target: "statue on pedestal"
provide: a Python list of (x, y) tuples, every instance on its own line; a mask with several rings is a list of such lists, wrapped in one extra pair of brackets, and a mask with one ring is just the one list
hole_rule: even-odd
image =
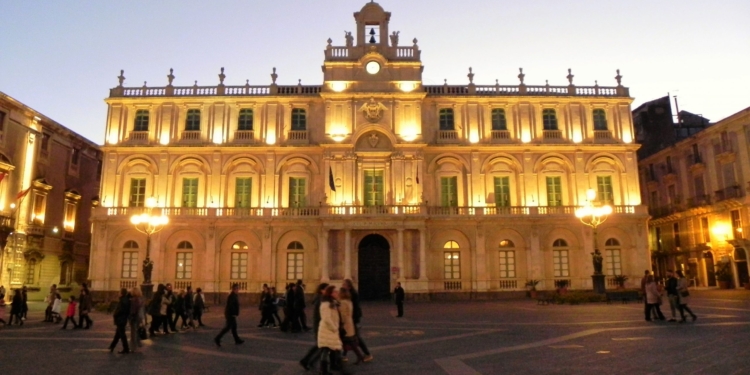
[(151, 285), (151, 276), (153, 268), (153, 262), (149, 259), (148, 258), (144, 260), (143, 270), (144, 280), (144, 284), (147, 285)]
[(594, 269), (594, 274), (596, 275), (600, 275), (602, 274), (602, 270), (603, 258), (599, 250), (595, 248), (595, 252), (591, 253)]

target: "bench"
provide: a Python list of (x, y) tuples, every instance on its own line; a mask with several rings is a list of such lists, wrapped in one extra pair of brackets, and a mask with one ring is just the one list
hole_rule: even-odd
[(614, 301), (619, 301), (624, 304), (630, 301), (638, 301), (642, 300), (642, 298), (639, 291), (607, 291), (606, 293), (605, 291), (607, 304), (611, 304), (613, 300)]
[(548, 305), (552, 302), (554, 302), (554, 293), (544, 292), (537, 292), (537, 296), (536, 298), (538, 305)]

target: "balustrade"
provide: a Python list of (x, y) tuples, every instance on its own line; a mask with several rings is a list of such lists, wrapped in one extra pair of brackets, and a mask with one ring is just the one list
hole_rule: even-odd
[(292, 130), (294, 131), (289, 131), (288, 139), (291, 141), (306, 141), (308, 137), (308, 134), (306, 130)]
[(603, 139), (611, 139), (612, 137), (612, 133), (608, 130), (595, 130), (594, 133), (594, 138), (598, 140)]
[(491, 133), (491, 139), (496, 140), (506, 139), (510, 139), (510, 132), (506, 130), (492, 130)]
[(546, 139), (562, 139), (562, 132), (559, 130), (543, 130), (543, 138)]
[(147, 142), (148, 140), (148, 136), (149, 132), (147, 131), (131, 131), (129, 135), (129, 141), (134, 142)]
[(444, 281), (444, 290), (449, 291), (458, 291), (462, 290), (462, 282), (460, 281)]
[(119, 288), (121, 289), (125, 289), (130, 290), (138, 286), (138, 284), (137, 280), (121, 280), (119, 284)]
[(201, 138), (201, 132), (199, 131), (183, 131), (182, 134), (181, 139), (184, 141), (199, 141)]
[(174, 282), (174, 290), (187, 289), (187, 288), (192, 286), (190, 281), (183, 280), (179, 280)]
[(236, 130), (235, 133), (234, 140), (238, 142), (247, 143), (255, 142), (254, 141), (254, 131), (250, 130)]
[(512, 279), (502, 279), (498, 281), (498, 288), (502, 290), (507, 290), (518, 289), (518, 280)]
[(440, 141), (447, 142), (445, 141), (450, 142), (457, 141), (458, 139), (458, 135), (457, 131), (453, 130), (439, 130), (438, 133), (438, 140)]

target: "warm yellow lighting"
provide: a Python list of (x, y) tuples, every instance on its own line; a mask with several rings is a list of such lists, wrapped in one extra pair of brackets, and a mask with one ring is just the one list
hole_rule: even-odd
[(56, 234), (59, 232), (59, 228), (56, 226), (55, 226), (52, 228), (52, 232)]
[(413, 91), (418, 85), (418, 83), (416, 82), (402, 82), (399, 84), (399, 88), (404, 92), (407, 93)]
[(222, 144), (223, 142), (223, 140), (221, 134), (218, 132), (216, 132), (213, 137), (213, 143), (216, 144)]
[(593, 201), (596, 197), (597, 192), (593, 189), (588, 189), (586, 193), (586, 196), (589, 201)]
[(573, 142), (576, 143), (581, 143), (582, 141), (582, 137), (580, 133), (578, 132), (574, 132), (573, 137)]
[(157, 203), (157, 199), (154, 197), (148, 197), (145, 202), (146, 207), (151, 208), (156, 207)]
[(724, 223), (716, 223), (712, 228), (712, 233), (722, 240), (726, 240), (727, 237), (731, 230), (730, 226), (728, 224)]
[(473, 131), (471, 131), (469, 139), (470, 143), (474, 144), (479, 142), (479, 137), (477, 133)]
[(632, 137), (630, 133), (624, 133), (622, 137), (623, 142), (626, 143), (631, 143), (632, 141)]
[(117, 135), (113, 134), (111, 134), (108, 138), (108, 143), (111, 144), (115, 145), (118, 143), (118, 139)]
[[(63, 224), (64, 228), (68, 231), (73, 231), (74, 227), (75, 227), (75, 223), (72, 221), (65, 221)], [(57, 233), (56, 231), (55, 233)]]
[(405, 141), (410, 142), (416, 140), (418, 135), (417, 131), (417, 127), (415, 124), (411, 123), (402, 127), (401, 136), (401, 138)]
[(347, 87), (347, 82), (341, 81), (332, 81), (328, 83), (330, 84), (329, 85), (332, 90), (336, 92), (340, 92), (344, 91)]
[(268, 145), (272, 145), (276, 143), (276, 138), (274, 134), (268, 134), (266, 138), (266, 142)]
[(160, 140), (160, 144), (164, 145), (168, 145), (169, 143), (169, 134), (165, 133), (166, 134), (162, 134)]
[(531, 137), (528, 131), (526, 131), (522, 133), (522, 135), (521, 139), (523, 143), (527, 143), (531, 142)]
[(16, 204), (15, 203), (11, 203), (10, 205), (10, 209), (12, 209), (12, 210), (16, 208)]
[(331, 134), (331, 137), (334, 141), (339, 142), (343, 141), (344, 140), (346, 136), (343, 134)]

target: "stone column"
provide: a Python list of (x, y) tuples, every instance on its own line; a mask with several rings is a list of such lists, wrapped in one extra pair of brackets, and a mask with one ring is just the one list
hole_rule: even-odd
[(345, 248), (344, 267), (345, 265), (344, 272), (344, 279), (352, 279), (351, 268), (351, 230), (346, 228), (345, 233)]
[(404, 278), (404, 260), (403, 256), (404, 248), (404, 244), (403, 235), (404, 229), (398, 227), (397, 232), (397, 242), (396, 246), (397, 250), (397, 266), (399, 270), (398, 273), (398, 281), (403, 282)]
[(329, 275), (329, 247), (328, 249), (329, 242), (328, 238), (329, 234), (328, 230), (324, 228), (319, 236), (319, 244), (318, 244), (320, 260), (321, 278), (321, 282), (327, 282), (330, 280)]
[(420, 281), (427, 281), (426, 246), (426, 228), (424, 228), (419, 230), (420, 236), (420, 251), (419, 278)]

